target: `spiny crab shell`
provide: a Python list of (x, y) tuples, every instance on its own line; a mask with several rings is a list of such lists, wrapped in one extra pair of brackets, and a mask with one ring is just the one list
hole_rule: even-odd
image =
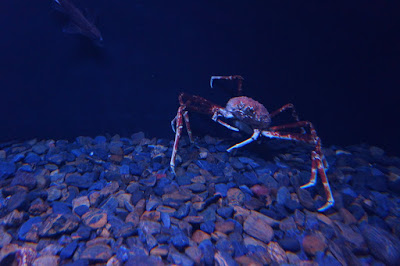
[(270, 114), (264, 106), (264, 105), (253, 99), (245, 96), (241, 96), (239, 97), (235, 97), (230, 99), (227, 104), (225, 109), (229, 112), (233, 114), (235, 118), (246, 123), (246, 124), (250, 125), (255, 128), (261, 129), (268, 128), (271, 122)]

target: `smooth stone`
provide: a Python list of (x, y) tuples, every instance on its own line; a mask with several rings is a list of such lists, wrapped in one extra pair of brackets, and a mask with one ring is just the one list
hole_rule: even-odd
[(186, 246), (188, 246), (190, 242), (188, 237), (181, 232), (176, 232), (171, 238), (171, 242), (174, 246), (175, 247), (179, 250), (183, 250)]
[(82, 221), (83, 219), (84, 224), (94, 229), (97, 229), (103, 227), (107, 222), (107, 214), (105, 211), (98, 209), (93, 209), (86, 213), (82, 216)]
[(270, 224), (269, 217), (266, 216), (261, 214), (254, 211), (253, 210), (249, 216), (248, 216), (244, 222), (243, 227), (244, 231), (251, 236), (252, 236), (266, 243), (270, 242), (274, 236), (274, 232)]
[(293, 252), (297, 252), (299, 251), (301, 247), (299, 242), (297, 239), (293, 238), (285, 238), (278, 240), (279, 245), (284, 249), (284, 250)]
[(364, 225), (361, 230), (366, 241), (367, 245), (373, 256), (382, 261), (386, 264), (391, 265), (400, 265), (400, 240), (382, 229), (368, 225)]
[(96, 245), (90, 246), (85, 249), (80, 255), (80, 259), (88, 259), (89, 261), (98, 262), (105, 262), (109, 259), (110, 259), (112, 255), (112, 251), (110, 247), (108, 245), (102, 244), (98, 244)]
[(35, 266), (45, 266), (54, 265), (58, 265), (60, 264), (60, 260), (59, 256), (51, 255), (47, 255), (39, 257), (34, 260), (32, 265)]
[(11, 186), (15, 186), (18, 185), (23, 186), (28, 188), (28, 190), (32, 190), (36, 187), (37, 181), (35, 177), (32, 173), (30, 173), (23, 171), (17, 171), (12, 181), (11, 182)]
[(72, 214), (59, 214), (53, 213), (44, 221), (38, 231), (39, 236), (44, 237), (51, 237), (60, 235), (70, 233), (76, 230), (78, 227), (80, 221), (78, 217)]
[(271, 241), (267, 246), (267, 252), (270, 256), (272, 260), (273, 261), (277, 263), (282, 264), (287, 262), (287, 257), (285, 252), (280, 245), (276, 242)]
[(64, 260), (71, 258), (73, 255), (78, 246), (78, 241), (74, 240), (76, 241), (73, 241), (68, 244), (61, 250), (60, 254), (60, 258)]
[(303, 238), (302, 244), (304, 251), (308, 254), (312, 255), (316, 255), (317, 252), (323, 252), (327, 247), (326, 243), (322, 240), (320, 236), (313, 234), (312, 235), (308, 235)]
[(227, 193), (227, 198), (230, 206), (231, 205), (243, 205), (243, 204), (245, 197), (244, 193), (239, 189), (237, 188), (230, 188)]

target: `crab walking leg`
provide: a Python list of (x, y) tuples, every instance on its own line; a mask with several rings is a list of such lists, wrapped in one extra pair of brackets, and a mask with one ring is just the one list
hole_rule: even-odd
[(227, 152), (229, 152), (233, 150), (234, 149), (239, 148), (248, 144), (256, 140), (257, 140), (260, 135), (261, 131), (258, 129), (254, 129), (254, 133), (253, 134), (250, 138), (239, 143), (233, 146), (228, 149), (227, 148)]
[(182, 113), (184, 109), (184, 106), (180, 106), (178, 109), (176, 117), (171, 121), (174, 121), (176, 125), (175, 134), (175, 138), (174, 142), (173, 149), (170, 162), (170, 166), (173, 173), (174, 175), (175, 173), (175, 161), (179, 143), (179, 141), (181, 134), (183, 126), (183, 117)]
[(232, 126), (224, 122), (219, 119), (215, 120), (215, 121), (220, 124), (233, 131), (234, 131), (238, 132), (239, 130), (239, 129)]
[(183, 119), (184, 117), (187, 132), (191, 143), (193, 143), (194, 142), (192, 133), (189, 121), (188, 111), (185, 111), (183, 114)]
[(315, 152), (313, 152), (312, 156), (314, 157), (317, 164), (318, 173), (321, 179), (322, 183), (324, 187), (325, 193), (327, 198), (327, 202), (321, 207), (317, 210), (321, 212), (326, 210), (334, 205), (334, 200), (330, 187), (325, 171), (323, 165), (322, 161), (319, 155)]
[(238, 94), (239, 96), (242, 95), (242, 83), (244, 79), (242, 76), (238, 75), (232, 75), (230, 76), (212, 76), (210, 79), (210, 87), (213, 88), (213, 81), (216, 79), (232, 80), (237, 79), (238, 81)]
[[(312, 141), (308, 141), (306, 142), (312, 143), (313, 141), (316, 146), (316, 150), (318, 154), (321, 154), (321, 159), (325, 169), (328, 169), (329, 167), (325, 157), (322, 152), (321, 147), (321, 142), (314, 127), (311, 122), (307, 121), (297, 121), (297, 122), (289, 124), (281, 125), (268, 128), (272, 131), (278, 131), (286, 129), (294, 128), (299, 127), (304, 131), (304, 127), (308, 126), (310, 128), (310, 132), (312, 137)], [(302, 136), (300, 140), (305, 141)], [(279, 134), (282, 135), (282, 133)], [(304, 136), (306, 136), (305, 133)], [(293, 138), (288, 138), (291, 139)]]
[(316, 132), (311, 123), (309, 123), (311, 126), (311, 133), (312, 138), (307, 138), (307, 135), (298, 134), (294, 133), (293, 134), (267, 131), (263, 131), (261, 132), (263, 136), (271, 138), (275, 138), (295, 140), (301, 141), (316, 145), (311, 157), (312, 161), (311, 177), (309, 182), (300, 188), (306, 188), (316, 185), (317, 170), (323, 184), (327, 200), (326, 204), (319, 208), (318, 211), (324, 211), (334, 205), (334, 201), (328, 180), (325, 173), (324, 164), (324, 160), (326, 161), (322, 153), (321, 148), (321, 144), (320, 140), (316, 134)]
[[(301, 186), (299, 187), (303, 189), (314, 186), (316, 184), (317, 170), (317, 165), (315, 160), (312, 155), (312, 162), (311, 171), (311, 175), (310, 179), (308, 183)], [(314, 151), (313, 152), (314, 154)]]
[[(272, 118), (279, 114), (288, 109), (292, 109), (292, 117), (298, 122), (300, 121), (296, 111), (293, 104), (289, 103), (274, 111), (275, 112), (270, 113), (270, 117)], [(301, 128), (301, 132), (302, 134), (306, 133), (304, 128), (302, 126)]]
[(307, 188), (314, 186), (316, 184), (316, 180), (317, 172), (318, 170), (318, 173), (321, 178), (322, 183), (324, 187), (325, 193), (327, 198), (327, 202), (323, 206), (318, 209), (318, 211), (324, 211), (334, 205), (334, 200), (332, 194), (326, 175), (321, 158), (320, 157), (316, 151), (313, 151), (311, 156), (312, 158), (312, 163), (311, 176), (310, 181), (306, 184), (302, 185), (300, 188), (304, 189)]

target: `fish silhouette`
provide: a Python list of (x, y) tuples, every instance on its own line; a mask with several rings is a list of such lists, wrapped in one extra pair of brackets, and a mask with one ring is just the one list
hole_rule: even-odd
[(70, 20), (69, 24), (63, 28), (63, 32), (73, 34), (80, 34), (94, 41), (97, 45), (101, 46), (103, 42), (103, 39), (101, 34), (97, 27), (87, 18), (83, 14), (78, 8), (76, 8), (72, 2), (68, 0), (54, 0), (55, 8), (66, 15)]

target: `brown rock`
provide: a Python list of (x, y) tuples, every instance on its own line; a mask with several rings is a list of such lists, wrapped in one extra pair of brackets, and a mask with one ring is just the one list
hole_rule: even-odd
[(89, 199), (91, 206), (96, 206), (100, 203), (101, 199), (101, 196), (99, 191), (95, 191), (89, 194)]
[(341, 208), (339, 211), (339, 213), (341, 216), (345, 224), (349, 225), (354, 224), (358, 223), (357, 222), (356, 218), (346, 209), (345, 208)]
[(291, 216), (286, 218), (285, 217), (282, 221), (281, 219), (279, 226), (280, 230), (287, 232), (286, 231), (296, 230), (297, 228), (297, 226), (295, 222), (293, 217)]
[(19, 248), (16, 253), (16, 259), (18, 263), (18, 265), (32, 265), (37, 255), (37, 253), (35, 249), (30, 247), (21, 247), (23, 248)]
[(158, 211), (145, 211), (140, 218), (140, 220), (146, 220), (159, 222), (160, 220), (160, 212)]
[(112, 254), (111, 248), (107, 245), (99, 244), (100, 245), (96, 245), (88, 247), (84, 250), (80, 256), (80, 259), (87, 259), (91, 261), (98, 262), (105, 262), (109, 259), (111, 258)]
[(250, 215), (247, 218), (244, 223), (243, 227), (245, 232), (251, 236), (252, 236), (266, 243), (269, 243), (273, 237), (274, 236), (274, 232), (271, 226), (272, 225), (274, 225), (279, 222), (269, 217), (255, 211), (251, 211)]
[(234, 217), (234, 219), (238, 221), (238, 222), (242, 224), (246, 218), (250, 215), (250, 210), (248, 210), (240, 206), (237, 206), (237, 205), (233, 207), (235, 212)]
[(31, 203), (28, 213), (34, 216), (38, 216), (43, 213), (44, 213), (49, 209), (49, 205), (42, 200), (41, 198), (37, 198)]
[(236, 224), (232, 221), (223, 221), (219, 222), (216, 222), (215, 225), (215, 231), (217, 231), (221, 232), (225, 234), (228, 234), (234, 231), (235, 225)]
[(201, 263), (201, 258), (203, 257), (203, 253), (200, 248), (199, 248), (196, 246), (191, 246), (185, 249), (185, 254), (189, 257), (198, 265), (202, 264)]
[(78, 228), (80, 220), (79, 219), (76, 215), (70, 214), (59, 214), (53, 213), (44, 221), (42, 225), (39, 229), (38, 232), (39, 236), (44, 237), (52, 237), (54, 236), (72, 232), (74, 231)]
[(107, 222), (107, 213), (102, 210), (98, 209), (93, 209), (86, 213), (82, 216), (83, 222), (88, 226), (94, 229), (97, 229), (103, 227)]
[(34, 260), (33, 265), (34, 266), (44, 266), (55, 265), (59, 265), (60, 261), (60, 260), (59, 256), (49, 255), (44, 255), (46, 256), (42, 256)]
[(145, 220), (139, 222), (139, 226), (144, 232), (145, 233), (152, 235), (160, 233), (161, 228), (161, 224), (158, 222), (151, 221)]
[(188, 217), (184, 217), (184, 221), (185, 221), (192, 224), (199, 224), (204, 222), (204, 217), (202, 216), (186, 216)]
[(104, 188), (100, 190), (100, 195), (106, 197), (114, 193), (119, 189), (119, 185), (118, 182), (114, 181), (110, 182), (112, 183), (107, 184)]
[(86, 242), (86, 247), (88, 247), (98, 245), (106, 245), (112, 240), (109, 238), (101, 237), (97, 237), (93, 239)]
[(227, 193), (227, 198), (230, 206), (231, 205), (243, 205), (244, 200), (245, 196), (243, 192), (240, 189), (236, 188), (230, 188)]
[(248, 256), (243, 256), (235, 258), (235, 261), (240, 265), (246, 265), (257, 266), (261, 266), (264, 265), (260, 262), (259, 262), (253, 258), (252, 258)]
[(169, 250), (168, 245), (160, 245), (158, 246), (153, 248), (150, 252), (151, 255), (156, 256), (160, 256), (164, 257), (168, 255)]
[(23, 222), (24, 218), (24, 213), (23, 211), (13, 210), (13, 211), (1, 219), (0, 218), (0, 223), (1, 225), (5, 225), (10, 227), (14, 227), (18, 226)]
[(126, 223), (130, 223), (129, 222), (133, 224), (133, 227), (137, 227), (139, 223), (140, 220), (139, 215), (134, 212), (132, 212), (128, 214), (125, 220)]
[(327, 245), (326, 244), (320, 236), (315, 234), (311, 234), (313, 235), (308, 235), (303, 238), (302, 245), (305, 252), (310, 255), (315, 255), (318, 251), (322, 251), (322, 252), (326, 249)]
[(197, 230), (193, 233), (192, 238), (192, 240), (197, 243), (199, 244), (201, 242), (206, 239), (210, 239), (210, 235), (201, 230)]
[(73, 210), (74, 211), (77, 207), (82, 206), (87, 206), (89, 209), (90, 205), (89, 198), (86, 196), (83, 196), (76, 198), (72, 200)]
[(257, 185), (259, 184), (252, 186), (251, 189), (252, 192), (259, 197), (265, 196), (264, 197), (270, 194), (270, 189), (263, 185)]
[(270, 256), (272, 260), (272, 261), (282, 264), (287, 262), (287, 257), (285, 252), (280, 245), (276, 242), (271, 241), (268, 245), (267, 251)]

